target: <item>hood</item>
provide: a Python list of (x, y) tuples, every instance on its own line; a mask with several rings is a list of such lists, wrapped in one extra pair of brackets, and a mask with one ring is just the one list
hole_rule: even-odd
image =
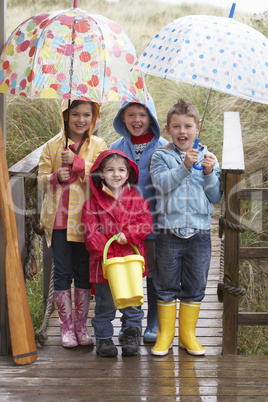
[[(154, 102), (150, 94), (148, 94), (148, 98), (145, 106), (149, 112), (151, 116), (153, 121), (149, 126), (149, 131), (150, 129), (159, 140), (161, 133), (160, 127), (157, 120), (157, 116), (155, 107)], [(122, 119), (121, 114), (121, 112), (130, 104), (134, 102), (130, 102), (124, 101), (126, 102), (123, 102), (115, 118), (114, 119), (113, 125), (115, 130), (123, 137), (130, 138), (130, 134), (125, 124)]]
[[(90, 128), (88, 131), (88, 135), (92, 134), (95, 130), (95, 129), (99, 128), (100, 124), (100, 104), (90, 101), (90, 99), (86, 97), (82, 97), (74, 99), (71, 100), (71, 104), (76, 100), (87, 101), (91, 102), (93, 104), (93, 108), (94, 114)], [(68, 99), (64, 99), (62, 102), (61, 106), (62, 116), (62, 125), (64, 133), (65, 135), (64, 116), (64, 112), (68, 110)]]
[(113, 149), (109, 149), (111, 150), (106, 150), (100, 153), (100, 154), (94, 163), (91, 169), (89, 178), (90, 186), (95, 196), (97, 196), (101, 190), (102, 192), (102, 187), (94, 177), (98, 177), (98, 169), (103, 159), (109, 155), (113, 154), (117, 154), (122, 156), (126, 158), (128, 160), (132, 174), (131, 173), (132, 180), (131, 187), (133, 187), (135, 192), (137, 187), (139, 176), (139, 171), (137, 166), (135, 162), (134, 162), (130, 159), (121, 151)]

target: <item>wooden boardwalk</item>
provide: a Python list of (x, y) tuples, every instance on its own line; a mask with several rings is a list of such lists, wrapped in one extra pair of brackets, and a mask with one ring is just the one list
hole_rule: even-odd
[[(207, 352), (206, 356), (189, 356), (186, 351), (178, 349), (178, 329), (177, 327), (173, 349), (167, 356), (157, 357), (150, 354), (151, 345), (141, 343), (139, 356), (122, 358), (120, 342), (117, 337), (120, 327), (119, 313), (114, 323), (115, 331), (114, 340), (120, 352), (117, 358), (103, 358), (97, 355), (94, 347), (79, 347), (72, 349), (65, 349), (61, 346), (57, 314), (56, 310), (50, 319), (47, 332), (48, 340), (45, 346), (38, 348), (38, 359), (35, 363), (25, 366), (16, 366), (11, 357), (0, 357), (0, 401), (40, 401), (49, 402), (117, 401), (121, 402), (130, 401), (183, 401), (187, 402), (198, 401), (268, 401), (268, 356), (221, 356), (222, 328), (222, 305), (217, 298), (217, 287), (219, 276), (220, 242), (217, 231), (217, 221), (214, 219), (212, 230), (213, 251), (206, 295), (201, 308), (196, 334)], [(91, 333), (93, 332), (90, 322), (93, 312), (94, 304), (92, 302), (88, 323)], [(145, 303), (142, 308), (147, 315), (146, 292), (145, 288)]]

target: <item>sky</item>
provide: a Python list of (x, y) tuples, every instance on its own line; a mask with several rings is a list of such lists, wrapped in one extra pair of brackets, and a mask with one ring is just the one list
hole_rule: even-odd
[[(235, 10), (241, 12), (245, 12), (250, 14), (259, 13), (263, 13), (264, 11), (268, 11), (268, 0), (239, 0), (235, 1), (229, 0), (218, 0), (220, 1), (214, 0), (157, 0), (169, 4), (173, 4), (177, 5), (185, 3), (192, 4), (196, 3), (213, 5), (220, 8), (227, 8), (231, 10), (232, 4), (236, 2), (236, 6)], [(111, 2), (119, 0), (106, 0)], [(147, 0), (145, 1), (151, 1)]]
[(200, 3), (214, 5), (218, 7), (227, 8), (231, 9), (232, 4), (236, 2), (236, 6), (235, 10), (237, 11), (244, 12), (252, 14), (257, 13), (261, 13), (265, 11), (268, 11), (268, 1), (266, 0), (239, 0), (235, 1), (229, 0), (221, 0), (217, 2), (218, 1), (212, 0), (158, 0), (158, 1), (175, 4), (190, 3), (188, 4)]

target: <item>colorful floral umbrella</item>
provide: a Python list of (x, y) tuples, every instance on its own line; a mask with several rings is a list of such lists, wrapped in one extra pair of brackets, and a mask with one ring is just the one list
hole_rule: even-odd
[(146, 101), (146, 89), (142, 74), (138, 69), (133, 68), (136, 58), (135, 48), (121, 27), (113, 21), (103, 16), (88, 13), (76, 7), (78, 2), (75, 0), (74, 8), (62, 11), (48, 12), (32, 17), (18, 26), (9, 38), (4, 47), (0, 60), (0, 92), (17, 95), (21, 95), (31, 99), (38, 98), (53, 98), (74, 99), (83, 96), (101, 104), (107, 101)]
[(231, 18), (202, 15), (193, 15), (176, 19), (160, 30), (146, 47), (139, 59), (139, 64), (142, 70), (146, 73), (161, 77), (206, 87), (252, 101), (268, 104), (268, 39), (262, 34), (256, 30)]

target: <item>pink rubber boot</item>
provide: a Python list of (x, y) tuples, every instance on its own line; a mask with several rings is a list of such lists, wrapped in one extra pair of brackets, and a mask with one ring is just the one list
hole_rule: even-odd
[(59, 319), (61, 336), (62, 346), (67, 348), (76, 347), (78, 344), (77, 339), (75, 333), (73, 320), (72, 313), (72, 302), (71, 289), (60, 291), (54, 291), (56, 303), (58, 308)]
[(75, 306), (75, 314), (74, 318), (75, 328), (78, 344), (84, 346), (93, 345), (93, 341), (87, 330), (87, 320), (89, 305), (90, 301), (91, 289), (86, 289), (74, 288)]

